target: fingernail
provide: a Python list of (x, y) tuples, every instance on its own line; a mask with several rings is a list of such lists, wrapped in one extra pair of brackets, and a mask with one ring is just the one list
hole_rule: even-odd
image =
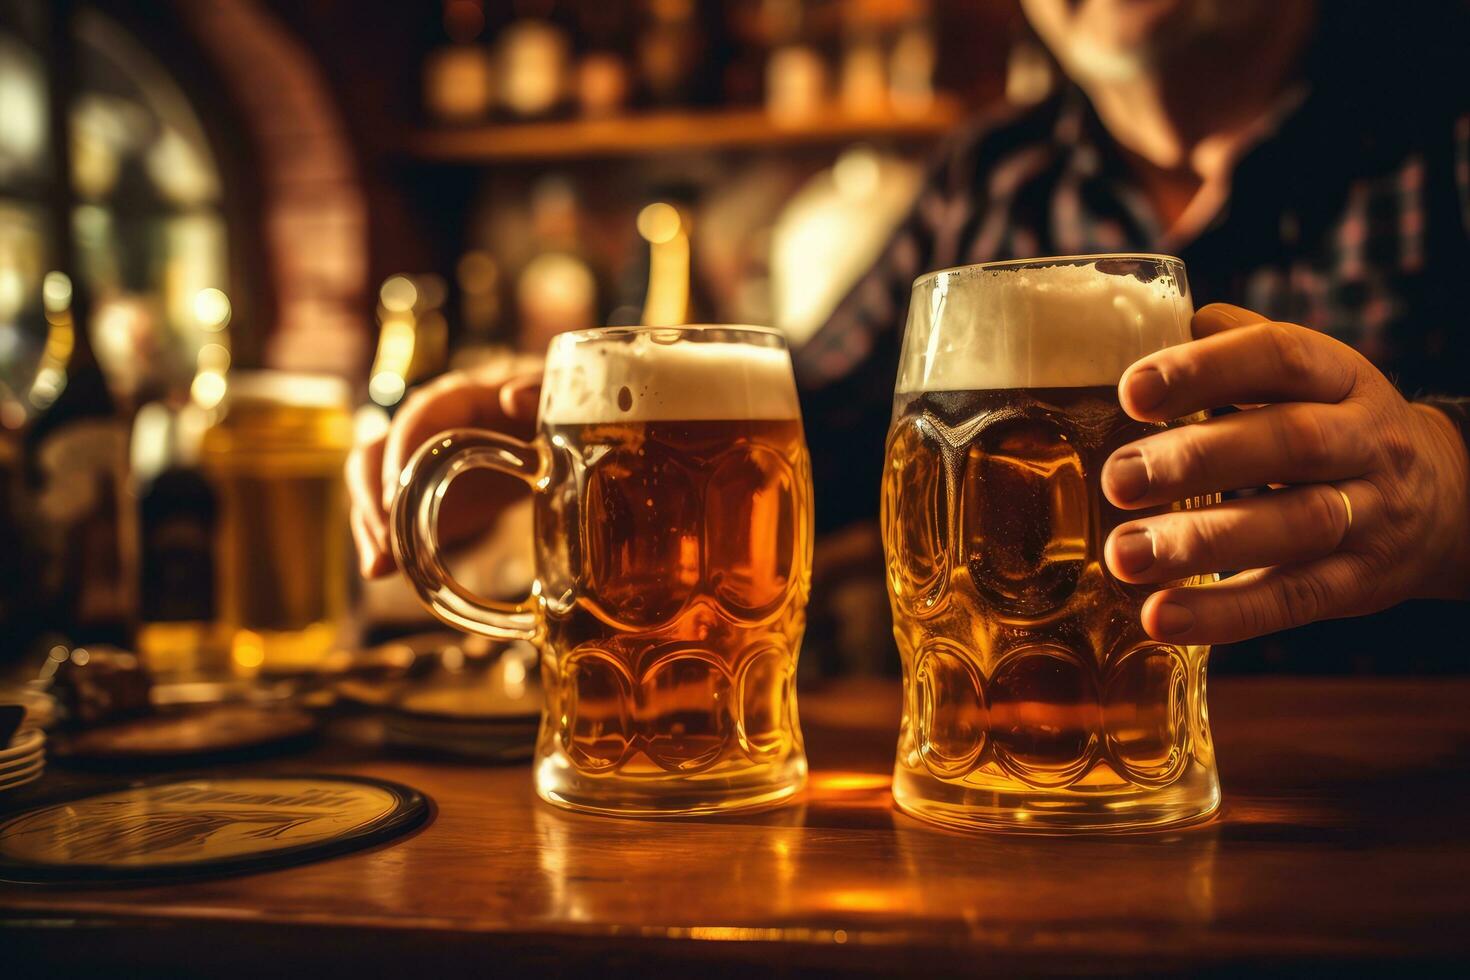
[(1248, 309), (1226, 303), (1211, 303), (1199, 309), (1195, 314), (1197, 318), (1202, 316), (1215, 321), (1225, 327), (1235, 327), (1262, 321), (1262, 316)]
[(1112, 489), (1112, 495), (1116, 500), (1127, 503), (1142, 498), (1149, 488), (1149, 479), (1147, 469), (1139, 452), (1125, 450), (1115, 454), (1105, 467), (1105, 474)]
[(1161, 405), (1168, 393), (1169, 387), (1162, 373), (1152, 366), (1136, 370), (1129, 375), (1127, 385), (1129, 399), (1136, 408), (1147, 411)]
[(1133, 528), (1114, 537), (1113, 544), (1114, 561), (1119, 570), (1127, 574), (1134, 575), (1142, 572), (1154, 564), (1154, 554), (1152, 536), (1146, 528)]
[(1195, 622), (1194, 614), (1186, 607), (1175, 603), (1164, 602), (1157, 607), (1155, 617), (1158, 628), (1165, 636), (1173, 636), (1181, 634), (1192, 628)]

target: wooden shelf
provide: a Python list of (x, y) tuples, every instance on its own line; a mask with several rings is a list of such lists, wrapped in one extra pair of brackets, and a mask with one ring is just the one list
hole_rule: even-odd
[(626, 157), (731, 149), (755, 149), (834, 144), (867, 139), (894, 140), (928, 140), (946, 133), (964, 117), (959, 102), (942, 97), (922, 116), (852, 116), (835, 109), (794, 124), (775, 120), (760, 109), (661, 112), (600, 119), (584, 119), (417, 130), (403, 145), (408, 155), (422, 160), (451, 163), (472, 163)]

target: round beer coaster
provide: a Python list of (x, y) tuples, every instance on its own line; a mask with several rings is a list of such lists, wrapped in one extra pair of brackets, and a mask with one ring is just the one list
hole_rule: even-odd
[(46, 803), (0, 821), (0, 880), (39, 883), (131, 883), (240, 874), (307, 863), (388, 841), (422, 824), (431, 810), (426, 796), (398, 783), (359, 777), (300, 775), (285, 777), (205, 777), (144, 783), (120, 790)]

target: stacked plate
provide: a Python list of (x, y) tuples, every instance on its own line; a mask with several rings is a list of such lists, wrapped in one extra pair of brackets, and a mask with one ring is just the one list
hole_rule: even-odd
[(404, 638), (363, 652), (354, 658), (354, 673), (339, 679), (333, 689), (340, 703), (367, 709), (383, 742), (395, 748), (477, 760), (507, 762), (530, 758), (537, 740), (543, 698), (535, 649), (526, 643), (501, 644), (453, 633), (439, 632)]
[(540, 718), (540, 685), (534, 685), (534, 695), (529, 697), (486, 684), (459, 689), (435, 688), (407, 692), (386, 712), (385, 733), (388, 745), (492, 761), (515, 761), (530, 758), (535, 744)]
[(14, 736), (6, 747), (0, 749), (0, 794), (30, 783), (40, 778), (45, 768), (45, 734), (39, 729), (32, 728), (22, 730)]

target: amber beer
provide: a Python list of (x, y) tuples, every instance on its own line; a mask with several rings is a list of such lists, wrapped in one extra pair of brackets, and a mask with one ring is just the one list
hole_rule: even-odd
[[(525, 627), (541, 649), (547, 703), (536, 758), (537, 791), (552, 803), (590, 811), (671, 816), (771, 804), (797, 791), (807, 771), (795, 710), (794, 680), (809, 585), (812, 511), (810, 471), (788, 355), (780, 335), (753, 328), (616, 328), (562, 334), (549, 349), (537, 442), (513, 447), (524, 467), (510, 467), (535, 485), (536, 583), (529, 617), (510, 624), (450, 603), (450, 622), (501, 637), (505, 625)], [(410, 553), (405, 568), (423, 567)]]
[(219, 419), (204, 435), (200, 461), (216, 495), (216, 632), (229, 652), (230, 666), (236, 674), (311, 672), (344, 643), (349, 613), (350, 543), (346, 534), (347, 504), (341, 472), (353, 440), (348, 386), (335, 377), (277, 372), (233, 373)]
[(1102, 561), (1103, 544), (1112, 528), (1134, 516), (1112, 508), (1098, 488), (1103, 463), (1118, 447), (1164, 427), (1128, 419), (1118, 403), (1116, 381), (1136, 357), (1187, 338), (1189, 301), (1182, 264), (1168, 258), (1139, 256), (1034, 261), (950, 270), (917, 281), (888, 441), (882, 497), (882, 521), (895, 632), (905, 669), (906, 703), (893, 791), (901, 807), (922, 817), (957, 826), (1044, 831), (1132, 829), (1198, 819), (1218, 804), (1218, 789), (1204, 703), (1206, 648), (1156, 643), (1142, 631), (1139, 609), (1152, 589), (1114, 580)]

